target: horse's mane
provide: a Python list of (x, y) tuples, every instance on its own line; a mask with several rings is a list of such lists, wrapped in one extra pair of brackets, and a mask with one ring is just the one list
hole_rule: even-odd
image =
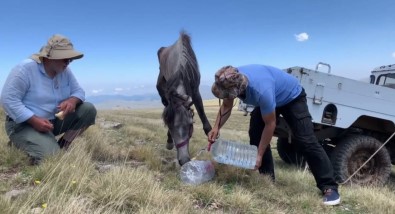
[(198, 89), (200, 82), (200, 74), (196, 57), (191, 45), (190, 36), (183, 31), (182, 31), (179, 38), (176, 43), (168, 48), (173, 49), (169, 51), (175, 51), (176, 55), (167, 55), (170, 56), (176, 56), (178, 59), (166, 59), (169, 60), (173, 60), (177, 62), (174, 69), (175, 73), (168, 79), (166, 83), (167, 93), (166, 97), (169, 99), (168, 105), (165, 109), (162, 116), (163, 116), (164, 122), (168, 125), (174, 122), (175, 106), (174, 107), (175, 102), (174, 99), (180, 99), (176, 96), (177, 92), (177, 88), (182, 80), (187, 96), (192, 96)]
[(191, 96), (194, 90), (198, 89), (200, 82), (200, 74), (196, 57), (191, 45), (190, 36), (183, 31), (182, 31), (179, 38), (175, 44), (170, 47), (177, 53), (176, 56), (179, 59), (172, 59), (177, 62), (175, 66), (175, 72), (167, 81), (167, 88), (170, 89), (178, 86), (180, 80), (182, 80), (187, 94)]

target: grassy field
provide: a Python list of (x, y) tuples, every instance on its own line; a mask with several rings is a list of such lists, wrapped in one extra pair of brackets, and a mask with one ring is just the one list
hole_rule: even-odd
[[(340, 186), (342, 201), (340, 206), (328, 207), (321, 204), (321, 195), (312, 176), (308, 171), (284, 164), (278, 157), (275, 148), (276, 182), (272, 184), (269, 178), (260, 175), (255, 171), (241, 169), (215, 163), (216, 175), (212, 181), (196, 186), (183, 184), (179, 178), (179, 166), (175, 161), (176, 152), (165, 149), (167, 130), (161, 119), (161, 109), (151, 109), (147, 110), (119, 110), (99, 111), (96, 125), (92, 126), (80, 137), (76, 140), (70, 150), (49, 158), (39, 166), (27, 166), (28, 160), (23, 153), (7, 145), (8, 139), (4, 131), (4, 123), (0, 124), (0, 213), (145, 213), (352, 213), (395, 213), (395, 180), (393, 174), (389, 183), (383, 187)], [(233, 111), (231, 118), (221, 131), (222, 138), (248, 142), (247, 134), (249, 117), (238, 111)], [(194, 132), (189, 148), (192, 156), (207, 145), (207, 139), (203, 132), (201, 123), (196, 113)], [(218, 111), (218, 99), (205, 102), (207, 116), (212, 124)], [(115, 129), (107, 129), (100, 126), (103, 121), (121, 122), (122, 127)], [(18, 190), (24, 193), (10, 198), (7, 193)], [(211, 155), (204, 153), (197, 159), (208, 159)], [(4, 121), (4, 114), (1, 110), (0, 121)]]

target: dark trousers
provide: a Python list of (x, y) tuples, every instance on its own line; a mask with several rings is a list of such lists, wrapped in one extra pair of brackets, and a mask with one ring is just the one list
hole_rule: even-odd
[[(318, 142), (314, 134), (314, 129), (311, 116), (308, 109), (305, 90), (302, 90), (301, 94), (291, 102), (281, 107), (276, 108), (276, 113), (277, 115), (281, 114), (291, 128), (293, 134), (292, 143), (296, 144), (298, 151), (300, 151), (305, 158), (317, 183), (317, 187), (322, 191), (326, 189), (337, 189), (338, 185), (335, 181), (334, 176), (333, 168), (327, 155), (323, 148)], [(251, 113), (250, 125), (249, 130), (250, 144), (258, 146), (260, 142), (261, 136), (265, 125), (262, 119), (260, 108), (256, 107)], [(274, 180), (274, 167), (272, 153), (269, 145), (263, 156), (261, 166), (258, 171), (263, 174), (269, 174)]]

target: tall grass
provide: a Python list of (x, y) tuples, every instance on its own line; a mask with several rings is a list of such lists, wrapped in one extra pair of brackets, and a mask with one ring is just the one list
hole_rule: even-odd
[[(29, 166), (25, 154), (14, 148), (7, 146), (8, 139), (4, 131), (4, 125), (0, 123), (0, 198), (0, 207), (1, 213), (121, 213), (395, 213), (394, 177), (385, 187), (340, 186), (342, 204), (334, 207), (327, 207), (321, 204), (321, 196), (309, 171), (284, 164), (273, 148), (276, 170), (276, 183), (254, 171), (215, 163), (216, 175), (212, 181), (197, 186), (187, 185), (179, 180), (179, 165), (175, 160), (176, 154), (175, 150), (170, 151), (165, 149), (167, 130), (161, 119), (161, 109), (152, 109), (148, 110), (121, 110), (99, 111), (97, 124), (91, 127), (74, 142), (70, 150), (61, 152), (47, 159), (40, 166)], [(221, 137), (247, 143), (249, 116), (243, 116), (242, 112), (234, 111), (228, 122), (221, 130)], [(200, 120), (196, 113), (193, 138), (190, 143), (190, 155), (199, 159), (209, 159), (211, 154), (203, 153), (197, 156), (199, 151), (207, 145), (207, 138), (203, 132)], [(205, 108), (210, 122), (214, 121), (219, 107), (215, 103)], [(99, 126), (102, 120), (123, 123), (119, 129), (106, 129)], [(5, 193), (17, 189), (27, 191), (15, 198), (5, 197)], [(102, 165), (111, 166), (105, 170), (99, 170)], [(1, 111), (0, 120), (4, 121), (4, 115)]]

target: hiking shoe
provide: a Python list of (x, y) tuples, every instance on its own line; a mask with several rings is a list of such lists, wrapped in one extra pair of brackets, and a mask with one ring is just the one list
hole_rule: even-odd
[(324, 192), (323, 201), (324, 205), (328, 205), (331, 206), (340, 204), (340, 196), (337, 190), (335, 189), (326, 189)]
[(36, 157), (30, 157), (29, 162), (30, 165), (32, 166), (39, 165), (41, 161), (42, 160)]

